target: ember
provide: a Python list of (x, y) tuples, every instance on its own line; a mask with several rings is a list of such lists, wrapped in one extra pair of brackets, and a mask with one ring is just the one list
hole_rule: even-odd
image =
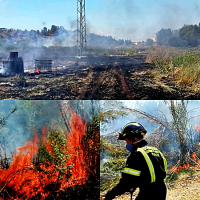
[[(16, 149), (17, 153), (14, 154), (12, 162), (8, 169), (0, 169), (1, 176), (0, 177), (0, 200), (15, 199), (29, 199), (35, 197), (40, 199), (44, 199), (54, 192), (56, 192), (58, 195), (60, 191), (67, 190), (67, 188), (77, 185), (82, 185), (88, 180), (88, 176), (87, 169), (85, 164), (84, 149), (81, 143), (83, 136), (85, 136), (86, 126), (87, 124), (81, 120), (80, 116), (71, 111), (72, 118), (69, 122), (71, 129), (66, 139), (66, 144), (60, 147), (65, 154), (62, 161), (65, 167), (61, 168), (53, 162), (49, 163), (39, 163), (40, 170), (36, 167), (33, 161), (38, 153), (38, 143), (41, 142), (43, 143), (51, 158), (56, 160), (57, 156), (56, 154), (58, 150), (54, 149), (53, 143), (50, 142), (47, 137), (48, 128), (44, 126), (42, 130), (42, 140), (40, 141), (36, 133), (34, 133), (34, 137), (32, 142), (28, 141), (20, 148)], [(56, 143), (55, 139), (53, 142)]]

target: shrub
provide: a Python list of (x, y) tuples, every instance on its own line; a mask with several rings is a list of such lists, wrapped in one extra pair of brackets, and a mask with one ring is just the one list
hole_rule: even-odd
[(68, 153), (67, 155), (66, 139), (65, 135), (60, 130), (50, 129), (49, 133), (47, 135), (47, 140), (46, 144), (42, 141), (40, 144), (39, 151), (38, 149), (39, 155), (38, 153), (36, 160), (37, 160), (35, 163), (36, 167), (39, 171), (43, 171), (48, 174), (49, 173), (51, 173), (49, 171), (42, 169), (40, 163), (41, 163), (47, 166), (54, 166), (54, 167), (59, 173), (59, 179), (63, 179), (63, 175), (62, 177), (63, 174), (65, 178), (67, 181), (70, 177), (72, 173), (72, 169), (73, 165), (70, 165), (66, 167), (65, 163), (70, 157), (70, 155)]

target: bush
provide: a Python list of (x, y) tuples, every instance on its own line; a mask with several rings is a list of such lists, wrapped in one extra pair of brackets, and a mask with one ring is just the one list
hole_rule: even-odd
[(15, 77), (16, 83), (18, 83), (18, 85), (22, 87), (26, 87), (28, 85), (24, 76), (25, 75), (19, 74), (18, 73)]
[(72, 173), (73, 164), (66, 167), (65, 163), (70, 157), (70, 156), (67, 152), (66, 141), (66, 137), (63, 132), (59, 131), (61, 130), (50, 129), (47, 136), (47, 141), (45, 142), (42, 141), (40, 144), (39, 151), (38, 149), (39, 154), (37, 156), (35, 164), (37, 169), (40, 171), (44, 171), (47, 174), (51, 173), (50, 172), (40, 167), (40, 163), (46, 166), (54, 166), (54, 167), (59, 173), (59, 179), (63, 179), (64, 176), (67, 181), (68, 181)]
[(108, 173), (117, 173), (121, 172), (121, 170), (125, 167), (126, 159), (121, 159), (113, 158), (115, 159), (110, 159), (106, 162), (102, 164), (101, 172)]
[(100, 139), (100, 151), (101, 153), (105, 153), (111, 156), (111, 157), (120, 158), (124, 158), (128, 155), (127, 154), (126, 148), (119, 146), (108, 143), (105, 139)]

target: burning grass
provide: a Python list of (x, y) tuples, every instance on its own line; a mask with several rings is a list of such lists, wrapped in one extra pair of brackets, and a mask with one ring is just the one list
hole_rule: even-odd
[[(56, 129), (51, 130), (46, 127), (43, 127), (42, 132), (42, 140), (39, 139), (36, 133), (34, 133), (33, 141), (27, 141), (22, 147), (18, 148), (16, 153), (14, 155), (11, 163), (8, 169), (0, 169), (1, 176), (0, 177), (0, 200), (17, 199), (17, 200), (24, 199), (50, 199), (54, 198), (59, 199), (73, 199), (69, 193), (80, 191), (79, 186), (85, 188), (90, 182), (91, 177), (95, 177), (98, 173), (98, 156), (92, 155), (90, 153), (94, 146), (94, 142), (93, 138), (87, 138), (87, 144), (84, 138), (86, 137), (87, 123), (85, 123), (81, 120), (80, 116), (71, 111), (72, 119), (68, 122), (71, 128), (69, 133), (66, 137), (63, 132)], [(94, 149), (92, 154), (96, 151), (96, 155), (98, 155), (98, 149)], [(93, 199), (91, 197), (87, 199)]]
[(189, 174), (189, 176), (191, 176), (195, 173), (195, 169), (198, 168), (200, 168), (200, 160), (196, 155), (196, 153), (192, 153), (191, 157), (188, 152), (187, 155), (186, 154), (184, 164), (181, 164), (179, 159), (178, 162), (168, 170), (168, 173), (166, 178), (166, 182), (170, 184), (172, 182), (178, 179), (179, 176), (183, 174)]

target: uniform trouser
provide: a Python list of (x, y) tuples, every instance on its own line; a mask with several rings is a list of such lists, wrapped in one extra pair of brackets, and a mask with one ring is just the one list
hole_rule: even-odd
[(136, 199), (137, 200), (146, 200), (150, 199), (157, 200), (166, 200), (167, 189), (165, 184), (162, 180), (161, 182), (156, 182), (149, 185), (144, 186), (140, 187), (140, 191)]

